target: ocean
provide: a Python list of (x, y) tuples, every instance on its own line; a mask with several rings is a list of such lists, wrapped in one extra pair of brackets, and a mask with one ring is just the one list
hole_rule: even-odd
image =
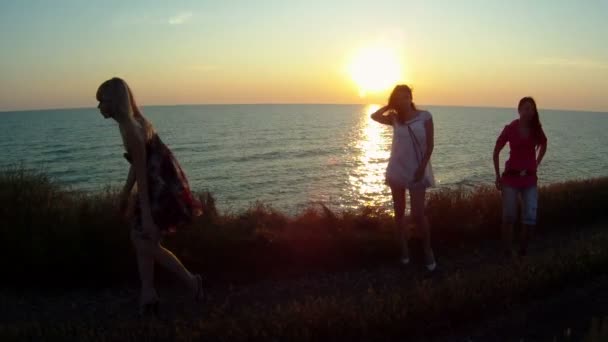
[[(384, 173), (390, 150), (392, 129), (372, 121), (368, 115), (378, 106), (372, 105), (208, 105), (143, 107), (143, 111), (153, 124), (161, 138), (172, 150), (180, 162), (194, 191), (210, 191), (215, 196), (220, 212), (238, 212), (260, 201), (279, 210), (294, 214), (316, 203), (323, 203), (333, 209), (339, 210), (367, 205), (391, 206), (390, 191), (384, 183)], [(104, 120), (95, 108), (8, 112), (0, 113), (0, 168), (16, 166), (42, 171), (72, 190), (97, 191), (108, 187), (120, 187), (126, 179), (129, 164), (122, 157), (123, 149), (117, 125), (113, 120)], [(438, 183), (436, 189), (447, 187), (471, 187), (494, 182), (492, 152), (496, 138), (504, 126), (517, 117), (516, 108), (495, 108), (420, 106), (433, 114), (435, 128), (435, 149), (431, 160)], [(548, 139), (548, 151), (539, 171), (540, 184), (606, 176), (608, 165), (608, 113), (547, 110), (540, 108), (540, 117)], [(501, 169), (508, 155), (507, 146), (501, 156)]]

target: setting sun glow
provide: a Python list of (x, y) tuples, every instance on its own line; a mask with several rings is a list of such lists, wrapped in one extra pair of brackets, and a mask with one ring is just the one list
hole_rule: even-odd
[(402, 76), (403, 69), (396, 52), (388, 47), (380, 46), (371, 46), (359, 50), (354, 56), (349, 66), (348, 71), (352, 79), (358, 87), (360, 96), (363, 97), (370, 93), (383, 92), (390, 88), (402, 80)]

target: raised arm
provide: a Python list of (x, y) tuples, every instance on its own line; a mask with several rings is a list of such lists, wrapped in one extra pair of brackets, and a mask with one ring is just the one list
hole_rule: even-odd
[(372, 114), (371, 115), (371, 119), (380, 123), (388, 125), (392, 125), (393, 124), (391, 116), (385, 115), (384, 114), (390, 109), (387, 104), (387, 106), (382, 107)]

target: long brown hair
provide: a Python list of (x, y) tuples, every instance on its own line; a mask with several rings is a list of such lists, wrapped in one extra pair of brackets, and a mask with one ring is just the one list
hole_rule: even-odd
[[(413, 99), (412, 89), (407, 85), (398, 85), (394, 88), (389, 97), (388, 104), (389, 108), (394, 109), (397, 114), (397, 119), (400, 124), (403, 124), (405, 121), (405, 113), (402, 113), (396, 110), (397, 106), (397, 97), (400, 92), (405, 92), (409, 94), (412, 99)], [(411, 109), (415, 111), (418, 110), (416, 106), (412, 100), (411, 105)]]
[(535, 100), (529, 96), (522, 98), (519, 102), (518, 107), (518, 111), (521, 111), (522, 107), (527, 103), (531, 105), (533, 109), (534, 115), (531, 121), (532, 136), (534, 137), (536, 145), (540, 145), (541, 137), (545, 135), (541, 124), (537, 107)]

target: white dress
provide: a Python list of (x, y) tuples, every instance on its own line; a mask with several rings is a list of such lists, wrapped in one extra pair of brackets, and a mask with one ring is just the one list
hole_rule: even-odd
[(427, 150), (425, 122), (432, 119), (430, 112), (426, 111), (420, 111), (417, 116), (402, 124), (399, 123), (394, 115), (393, 118), (393, 135), (391, 152), (386, 172), (386, 183), (392, 186), (400, 186), (409, 189), (423, 189), (435, 186), (435, 180), (432, 169), (431, 162), (428, 162), (423, 179), (417, 183), (414, 182), (414, 175)]

